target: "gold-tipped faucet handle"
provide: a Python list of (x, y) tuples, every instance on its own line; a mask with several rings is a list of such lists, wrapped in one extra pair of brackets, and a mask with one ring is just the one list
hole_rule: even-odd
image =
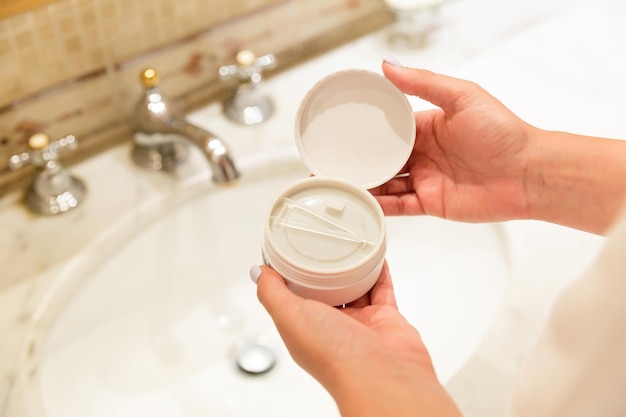
[(54, 215), (68, 211), (78, 206), (85, 196), (86, 188), (82, 181), (67, 172), (60, 162), (58, 154), (65, 150), (77, 148), (77, 139), (71, 135), (52, 141), (46, 133), (36, 133), (27, 140), (28, 150), (11, 156), (8, 164), (10, 169), (16, 170), (29, 165), (36, 167), (36, 171), (31, 185), (27, 190), (24, 197), (27, 206), (36, 213), (46, 215)]
[(248, 50), (240, 50), (236, 55), (235, 60), (237, 64), (243, 67), (247, 67), (251, 66), (255, 64), (257, 59), (256, 55), (252, 51)]
[(41, 150), (49, 146), (50, 142), (50, 138), (47, 134), (43, 133), (37, 133), (33, 135), (28, 139), (28, 145), (31, 150)]
[(77, 146), (77, 140), (72, 134), (52, 142), (50, 138), (46, 133), (36, 133), (29, 138), (27, 142), (29, 150), (18, 154), (12, 155), (9, 160), (9, 168), (15, 170), (29, 164), (39, 167), (43, 166), (49, 161), (57, 161), (59, 151), (75, 149)]
[(157, 71), (153, 68), (147, 68), (142, 71), (140, 78), (141, 82), (144, 87), (149, 88), (155, 87), (159, 83), (159, 79)]
[(265, 93), (256, 88), (262, 81), (263, 70), (275, 68), (277, 64), (274, 54), (258, 56), (252, 51), (243, 49), (236, 53), (235, 63), (219, 67), (219, 76), (222, 81), (237, 79), (239, 84), (231, 97), (224, 102), (223, 111), (228, 118), (238, 123), (249, 125), (261, 123), (271, 116), (275, 110), (271, 98)]
[(261, 81), (261, 74), (266, 69), (272, 69), (276, 67), (276, 59), (273, 54), (267, 54), (259, 57), (253, 52), (249, 50), (241, 50), (235, 55), (235, 64), (225, 65), (220, 67), (218, 72), (221, 79), (226, 80), (233, 78), (236, 78), (243, 81), (257, 83)]

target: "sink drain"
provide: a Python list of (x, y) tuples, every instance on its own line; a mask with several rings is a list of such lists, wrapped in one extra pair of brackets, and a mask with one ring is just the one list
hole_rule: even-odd
[(247, 342), (238, 347), (235, 357), (236, 363), (240, 370), (248, 374), (255, 375), (261, 375), (271, 370), (276, 363), (276, 355), (270, 348), (262, 344), (254, 342)]

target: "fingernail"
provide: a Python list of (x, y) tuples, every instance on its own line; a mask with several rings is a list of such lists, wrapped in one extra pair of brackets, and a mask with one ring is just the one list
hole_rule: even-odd
[(249, 271), (250, 278), (255, 285), (256, 285), (260, 276), (262, 272), (261, 268), (259, 266), (255, 265), (251, 267)]
[(403, 67), (402, 63), (396, 58), (392, 56), (388, 55), (384, 55), (382, 58), (384, 62), (386, 62), (391, 65), (397, 67)]

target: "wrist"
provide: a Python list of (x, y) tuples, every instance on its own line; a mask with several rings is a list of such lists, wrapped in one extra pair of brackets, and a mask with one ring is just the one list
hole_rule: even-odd
[(379, 373), (369, 367), (366, 378), (362, 373), (357, 379), (352, 372), (344, 373), (344, 378), (338, 378), (336, 388), (331, 392), (337, 404), (342, 417), (377, 417), (381, 416), (410, 417), (430, 416), (453, 417), (461, 417), (461, 413), (454, 402), (439, 382), (431, 366), (429, 370), (418, 364), (409, 366), (405, 361), (401, 366), (397, 364), (385, 365)]
[(534, 128), (530, 136), (531, 152), (526, 178), (526, 183), (530, 218), (558, 224), (598, 234), (604, 234), (620, 212), (626, 191), (626, 141), (585, 136)]

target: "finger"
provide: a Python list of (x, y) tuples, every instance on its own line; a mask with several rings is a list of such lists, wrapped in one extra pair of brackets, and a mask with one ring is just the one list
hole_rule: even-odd
[(347, 308), (362, 308), (370, 305), (370, 297), (369, 292), (355, 300), (347, 304), (346, 305)]
[(379, 186), (369, 190), (374, 195), (401, 195), (406, 193), (413, 192), (413, 180), (411, 176), (403, 176), (394, 178)]
[(397, 67), (384, 61), (382, 68), (384, 75), (404, 93), (422, 98), (441, 108), (447, 113), (454, 113), (459, 98), (463, 96), (469, 87), (475, 85), (474, 83), (464, 80), (432, 72), (427, 70), (404, 67)]
[(370, 190), (371, 193), (376, 199), (383, 210), (384, 214), (388, 216), (407, 215), (417, 215), (424, 214), (424, 210), (420, 203), (414, 188), (414, 179), (411, 175), (394, 178), (383, 184)]
[(397, 303), (387, 261), (385, 260), (379, 279), (370, 291), (370, 300), (372, 305), (388, 305), (397, 309)]
[[(285, 311), (293, 311), (293, 309), (301, 302), (301, 298), (292, 293), (288, 288), (283, 278), (271, 268), (266, 266), (260, 266), (261, 272), (257, 279), (257, 297), (261, 303), (273, 319), (281, 318)], [(253, 274), (251, 269), (251, 275)]]
[[(283, 278), (269, 266), (260, 266), (261, 273), (257, 280), (257, 297), (272, 319), (280, 335), (294, 359), (304, 366), (311, 351), (319, 351), (325, 341), (319, 336), (320, 323), (316, 321), (322, 316), (314, 311), (304, 309), (304, 299), (292, 293), (288, 288)], [(307, 307), (315, 307), (310, 302)], [(251, 269), (251, 277), (253, 273)]]
[(321, 327), (325, 326), (323, 322), (328, 319), (328, 316), (337, 313), (335, 309), (323, 303), (311, 300), (307, 300), (293, 293), (287, 286), (286, 282), (278, 273), (268, 266), (260, 266), (261, 273), (257, 279), (257, 297), (272, 318), (279, 332), (290, 348), (293, 343), (297, 344), (303, 341), (310, 341), (311, 337), (319, 332)]
[(403, 194), (391, 195), (373, 195), (378, 202), (386, 216), (417, 215), (422, 215), (427, 214), (419, 199), (414, 191)]
[[(261, 266), (257, 282), (257, 296), (270, 315), (292, 358), (305, 370), (321, 382), (332, 382), (336, 361), (332, 357), (338, 353), (332, 347), (337, 345), (338, 335), (343, 335), (345, 329), (354, 325), (353, 319), (326, 304), (311, 300), (307, 300), (294, 294), (288, 289), (284, 280), (274, 271), (270, 267)], [(253, 273), (251, 269), (251, 278)]]

